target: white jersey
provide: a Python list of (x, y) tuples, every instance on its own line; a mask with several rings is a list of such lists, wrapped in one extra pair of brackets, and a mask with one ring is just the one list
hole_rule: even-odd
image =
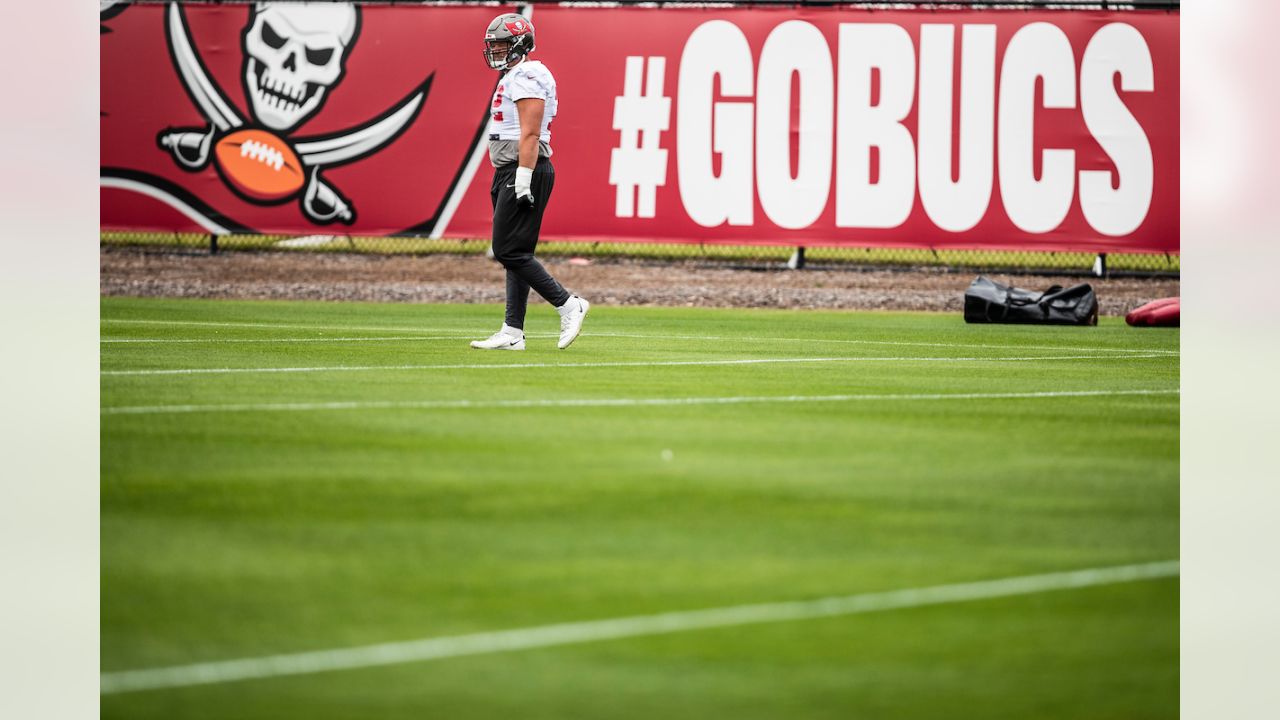
[(540, 131), (540, 143), (549, 145), (551, 136), (549, 126), (558, 111), (555, 79), (545, 65), (539, 61), (523, 60), (502, 77), (492, 99), (489, 132), (490, 140), (520, 140), (520, 126), (515, 101), (528, 98), (537, 98), (546, 101)]

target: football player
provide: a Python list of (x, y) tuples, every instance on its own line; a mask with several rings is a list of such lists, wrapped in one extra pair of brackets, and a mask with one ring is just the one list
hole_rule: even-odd
[(558, 310), (561, 320), (558, 347), (565, 350), (578, 337), (591, 303), (566, 291), (534, 257), (542, 219), (554, 184), (555, 172), (551, 162), (550, 125), (558, 109), (555, 78), (543, 63), (527, 58), (535, 47), (534, 27), (525, 17), (512, 13), (498, 16), (486, 27), (484, 57), (490, 67), (503, 74), (491, 101), (489, 132), (489, 158), (495, 169), (491, 192), (493, 208), (492, 246), (494, 257), (506, 269), (506, 316), (502, 328), (488, 339), (471, 342), (473, 349), (525, 350), (524, 324), (528, 295), (531, 287)]

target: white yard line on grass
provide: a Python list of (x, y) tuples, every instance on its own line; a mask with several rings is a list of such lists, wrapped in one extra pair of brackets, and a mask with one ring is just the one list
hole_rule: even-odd
[(1177, 355), (1180, 351), (1149, 348), (1110, 348), (1030, 345), (1005, 345), (876, 340), (792, 337), (674, 335), (673, 335), (583, 332), (583, 336), (632, 338), (640, 338), (719, 341), (761, 342), (766, 341), (856, 344), (925, 347), (1036, 350), (1131, 353), (1155, 353)]
[(1135, 355), (1117, 356), (1078, 355), (1062, 356), (986, 357), (954, 357), (878, 356), (763, 358), (669, 361), (566, 362), (556, 363), (480, 363), (326, 366), (231, 368), (198, 368), (107, 370), (99, 372), (103, 376), (149, 376), (344, 372), (450, 370), (499, 370), (545, 368), (586, 368), (749, 365), (770, 364), (855, 362), (1008, 362), (1153, 359), (1167, 357), (1161, 354)]
[[(606, 337), (711, 341), (770, 342), (801, 342), (981, 349), (1048, 350), (1078, 352), (1153, 353), (1178, 355), (1180, 351), (1152, 348), (1121, 348), (953, 343), (824, 338), (709, 335), (683, 335), (602, 332), (584, 332), (583, 337)], [(484, 333), (489, 331), (447, 328), (331, 325), (316, 325), (162, 320), (105, 318), (101, 321), (106, 323), (259, 328), (303, 329), (320, 331), (335, 330), (398, 332), (433, 332)], [(554, 336), (554, 332), (545, 335), (530, 333), (530, 337)]]
[(203, 321), (109, 318), (102, 318), (101, 323), (176, 326), (284, 329), (299, 329), (321, 331), (341, 330), (346, 331), (397, 332), (486, 332), (483, 330), (471, 330), (467, 328), (409, 327), (395, 326), (326, 325), (302, 324), (260, 323), (220, 321)]
[(100, 690), (103, 695), (384, 666), (441, 659), (766, 623), (797, 621), (992, 599), (1175, 577), (1179, 576), (1179, 561), (1167, 561), (1097, 568), (797, 601), (742, 605), (549, 625), (334, 649), (104, 673), (100, 677)]
[(195, 405), (121, 406), (101, 408), (101, 415), (137, 415), (239, 412), (291, 412), (357, 410), (400, 410), (591, 407), (685, 406), (781, 403), (884, 401), (976, 400), (1024, 399), (1179, 395), (1178, 389), (1163, 390), (1102, 390), (984, 393), (849, 394), (823, 395), (688, 397), (680, 398), (591, 398), (569, 399), (492, 400), (356, 401)]
[(320, 343), (365, 342), (418, 341), (433, 341), (477, 339), (477, 335), (453, 335), (441, 336), (386, 336), (295, 338), (214, 338), (182, 339), (160, 338), (104, 338), (99, 341), (105, 344), (226, 344), (261, 343), (271, 344), (282, 343)]

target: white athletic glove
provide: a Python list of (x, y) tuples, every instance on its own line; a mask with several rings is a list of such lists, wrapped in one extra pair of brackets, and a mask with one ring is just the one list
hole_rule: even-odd
[(519, 205), (526, 208), (532, 208), (535, 203), (531, 190), (531, 183), (533, 172), (533, 168), (518, 167), (516, 171), (514, 185), (516, 200)]

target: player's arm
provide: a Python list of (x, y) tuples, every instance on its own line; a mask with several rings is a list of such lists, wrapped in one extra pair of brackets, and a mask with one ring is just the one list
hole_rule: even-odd
[(538, 160), (540, 135), (545, 103), (543, 99), (530, 97), (515, 101), (521, 130), (518, 148), (518, 165), (515, 181), (515, 193), (518, 201), (531, 207), (534, 201), (531, 191), (531, 182), (533, 170)]

